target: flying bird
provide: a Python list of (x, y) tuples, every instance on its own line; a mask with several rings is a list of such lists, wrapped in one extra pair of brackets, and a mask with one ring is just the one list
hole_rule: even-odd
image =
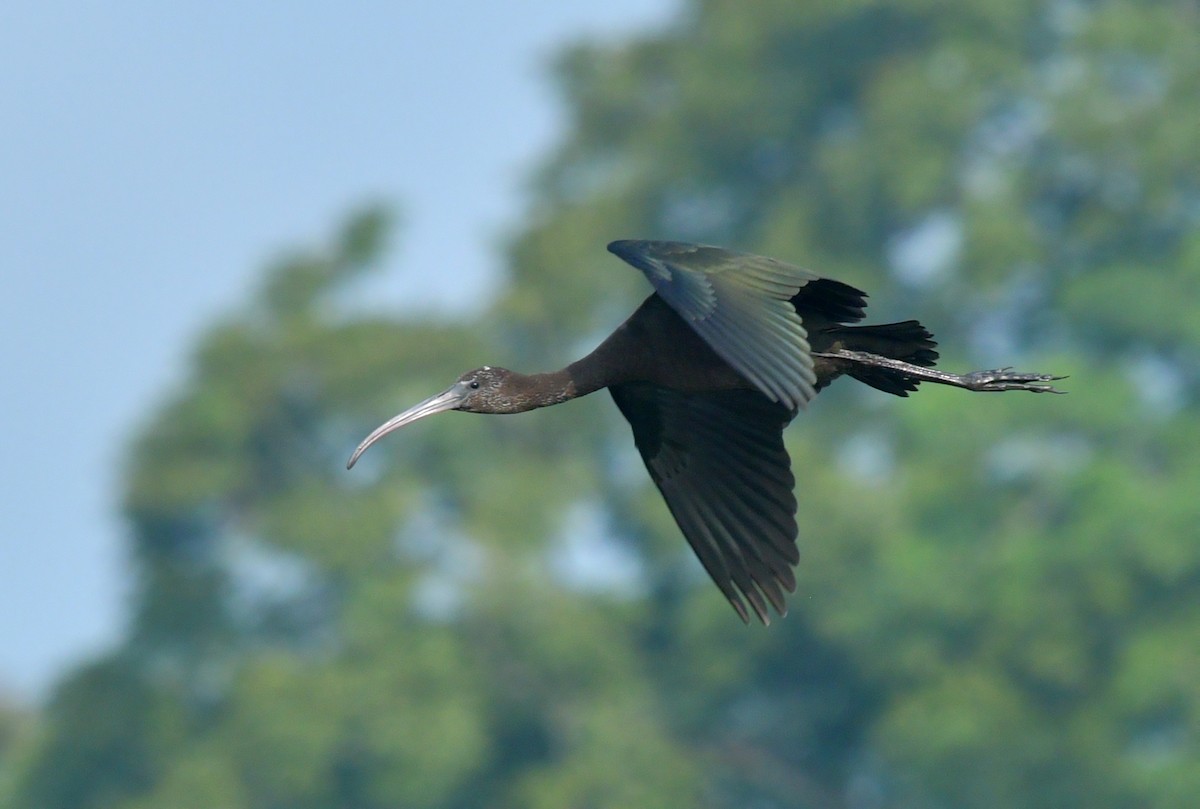
[(487, 365), (463, 374), (451, 387), (390, 419), (368, 435), (349, 458), (348, 469), (381, 437), (425, 417), (450, 410), (495, 414), (517, 413), (560, 403), (606, 388), (632, 429), (635, 444), (680, 529), (714, 582), (746, 623), (750, 620), (746, 602), (764, 624), (770, 623), (768, 604), (785, 616), (785, 592), (795, 592), (794, 566), (798, 561), (794, 479), (781, 433), (803, 407), (836, 378), (845, 375), (890, 394), (907, 397), (922, 381), (984, 392), (1017, 390), (1061, 393), (1048, 383), (1063, 377), (998, 369), (958, 375), (933, 369), (939, 355), (931, 333), (915, 320), (861, 327), (867, 294), (857, 288), (775, 259), (706, 245), (667, 241), (625, 240), (609, 243), (608, 250), (642, 272), (655, 290), (636, 311), (590, 354), (558, 371), (528, 375)]

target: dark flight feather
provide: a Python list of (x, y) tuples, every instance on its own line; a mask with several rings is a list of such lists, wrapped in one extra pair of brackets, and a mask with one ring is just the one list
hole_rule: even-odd
[(676, 521), (710, 576), (744, 620), (748, 620), (747, 601), (763, 623), (769, 623), (768, 602), (782, 615), (787, 613), (783, 593), (795, 591), (795, 578), (791, 568), (797, 561), (794, 480), (781, 433), (795, 412), (755, 391), (739, 390), (689, 394), (641, 383), (609, 387), (615, 402), (632, 427), (636, 445)]

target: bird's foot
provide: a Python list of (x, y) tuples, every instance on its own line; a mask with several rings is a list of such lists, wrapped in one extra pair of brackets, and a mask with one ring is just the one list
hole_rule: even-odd
[(973, 372), (962, 376), (964, 387), (974, 391), (987, 392), (997, 392), (1013, 390), (1023, 390), (1038, 393), (1066, 393), (1046, 383), (1066, 378), (1062, 376), (1013, 372), (1010, 366), (999, 369)]

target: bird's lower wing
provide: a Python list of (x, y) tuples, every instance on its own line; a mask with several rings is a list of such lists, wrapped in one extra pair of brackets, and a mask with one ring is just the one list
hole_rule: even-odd
[(749, 619), (743, 596), (764, 623), (769, 623), (768, 600), (780, 615), (787, 614), (784, 593), (796, 589), (792, 567), (797, 561), (794, 480), (781, 433), (795, 412), (753, 390), (687, 394), (646, 384), (630, 384), (610, 387), (615, 402), (632, 427), (637, 448), (676, 521), (711, 577), (745, 622)]

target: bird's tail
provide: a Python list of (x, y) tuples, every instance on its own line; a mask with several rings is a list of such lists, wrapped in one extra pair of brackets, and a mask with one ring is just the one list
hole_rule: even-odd
[[(851, 350), (867, 352), (925, 367), (931, 367), (935, 365), (939, 357), (933, 335), (915, 319), (902, 322), (864, 326), (842, 326), (835, 329), (835, 334), (844, 341), (845, 347)], [(856, 379), (879, 390), (899, 396), (907, 396), (909, 392), (917, 389), (920, 382), (900, 372), (882, 368), (859, 366), (847, 372)]]

